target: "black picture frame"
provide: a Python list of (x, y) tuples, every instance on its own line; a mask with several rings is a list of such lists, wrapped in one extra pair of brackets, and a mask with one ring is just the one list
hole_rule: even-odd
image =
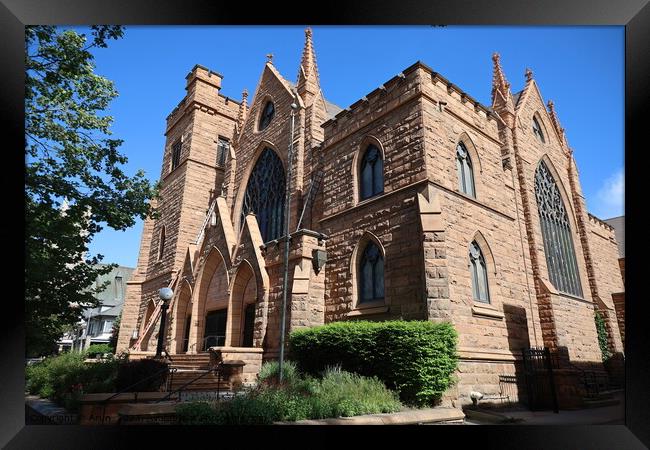
[(251, 432), (238, 428), (230, 429), (203, 427), (89, 427), (58, 425), (24, 425), (24, 305), (20, 300), (20, 276), (18, 272), (24, 251), (17, 237), (24, 219), (24, 186), (19, 168), (25, 165), (20, 149), (24, 144), (24, 26), (30, 24), (52, 24), (67, 25), (109, 23), (130, 25), (171, 24), (281, 24), (522, 25), (625, 25), (625, 47), (626, 231), (628, 243), (642, 242), (641, 237), (647, 226), (643, 214), (643, 161), (648, 146), (645, 139), (650, 85), (650, 7), (647, 0), (575, 0), (562, 2), (547, 0), (509, 0), (497, 2), (458, 0), (413, 3), (401, 1), (323, 2), (320, 8), (306, 2), (290, 4), (275, 3), (245, 8), (240, 3), (199, 0), (171, 1), (27, 0), (1, 0), (0, 5), (0, 121), (4, 129), (2, 142), (4, 160), (2, 182), (5, 201), (5, 218), (0, 222), (6, 266), (11, 270), (4, 280), (3, 325), (0, 343), (0, 396), (1, 402), (0, 445), (7, 448), (113, 448), (163, 445), (170, 446), (178, 439), (178, 446), (221, 445), (241, 445), (249, 448), (256, 439), (259, 446), (295, 444), (303, 446), (319, 443), (335, 446), (354, 443), (353, 438), (362, 437), (367, 445), (383, 443), (390, 437), (398, 438), (404, 445), (473, 446), (480, 448), (527, 448), (632, 449), (650, 446), (650, 430), (648, 332), (643, 307), (649, 302), (642, 289), (640, 271), (647, 266), (642, 259), (644, 245), (628, 245), (626, 257), (626, 425), (563, 426), (495, 426), (381, 427), (260, 427)]

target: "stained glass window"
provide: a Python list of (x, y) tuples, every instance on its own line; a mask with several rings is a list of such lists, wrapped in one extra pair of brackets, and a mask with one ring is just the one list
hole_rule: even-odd
[(359, 287), (359, 303), (382, 300), (384, 300), (384, 262), (381, 252), (378, 247), (374, 242), (370, 241), (366, 246), (360, 261), (358, 273)]
[(475, 189), (471, 158), (467, 149), (463, 143), (459, 142), (457, 146), (456, 160), (457, 166), (457, 171), (460, 191), (471, 197), (475, 197)]
[(490, 304), (490, 300), (488, 284), (488, 273), (484, 257), (480, 248), (475, 241), (471, 243), (469, 251), (471, 278), (472, 282), (473, 300)]
[(269, 100), (265, 105), (260, 117), (259, 130), (261, 131), (265, 129), (270, 123), (274, 115), (275, 110), (274, 109), (274, 104)]
[(279, 238), (284, 235), (285, 182), (286, 178), (283, 164), (275, 152), (269, 148), (265, 148), (258, 159), (249, 178), (243, 201), (241, 221), (242, 227), (246, 213), (253, 212), (256, 216), (259, 228), (264, 242)]
[(383, 193), (384, 182), (383, 175), (383, 161), (379, 150), (375, 145), (370, 145), (366, 150), (363, 157), (360, 168), (360, 200), (366, 199), (381, 193)]
[(549, 276), (551, 282), (559, 291), (580, 297), (582, 297), (581, 287), (568, 215), (557, 185), (546, 164), (542, 161), (538, 166), (535, 176), (535, 191)]
[(545, 139), (543, 134), (542, 129), (539, 123), (535, 117), (533, 117), (533, 132), (534, 134), (540, 142), (545, 143)]

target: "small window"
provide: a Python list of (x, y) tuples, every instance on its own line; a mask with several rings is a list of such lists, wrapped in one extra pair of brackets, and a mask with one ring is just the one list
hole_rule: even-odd
[(473, 173), (472, 162), (466, 147), (461, 141), (457, 146), (456, 163), (457, 161), (457, 171), (460, 191), (469, 196), (476, 197)]
[(469, 254), (470, 262), (470, 267), (472, 283), (473, 299), (476, 301), (486, 303), (490, 303), (490, 299), (488, 285), (488, 275), (485, 260), (478, 244), (474, 241), (470, 246)]
[(542, 129), (539, 123), (535, 117), (533, 117), (533, 132), (536, 137), (540, 142), (545, 143), (545, 139), (543, 134)]
[(103, 333), (110, 333), (112, 330), (113, 322), (112, 320), (108, 320), (104, 322), (103, 331)]
[(172, 149), (172, 161), (171, 170), (174, 170), (180, 164), (181, 148), (181, 144), (180, 139), (173, 144)]
[(361, 303), (384, 300), (384, 264), (383, 257), (379, 248), (374, 242), (370, 241), (365, 248), (359, 264), (358, 278), (359, 282), (359, 303)]
[(166, 233), (165, 228), (163, 225), (160, 235), (159, 249), (158, 260), (162, 260), (163, 255), (164, 253), (165, 243)]
[(226, 156), (229, 152), (229, 146), (230, 144), (228, 140), (222, 137), (218, 137), (218, 142), (217, 165), (219, 167), (224, 167), (226, 158)]
[(261, 131), (265, 129), (270, 123), (273, 118), (275, 110), (274, 109), (274, 104), (269, 100), (265, 105), (260, 117), (259, 130)]
[(360, 201), (374, 196), (383, 193), (384, 184), (383, 171), (383, 161), (380, 150), (375, 145), (369, 145), (364, 154), (360, 167)]

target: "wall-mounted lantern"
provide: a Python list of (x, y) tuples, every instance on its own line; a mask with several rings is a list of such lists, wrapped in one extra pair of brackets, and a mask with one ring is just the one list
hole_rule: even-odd
[(314, 270), (317, 273), (323, 268), (327, 260), (327, 251), (318, 249), (312, 249), (312, 262)]

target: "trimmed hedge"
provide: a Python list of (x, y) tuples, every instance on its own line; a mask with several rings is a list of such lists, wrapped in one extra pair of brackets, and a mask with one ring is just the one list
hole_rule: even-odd
[(434, 323), (426, 321), (397, 321), (379, 322), (360, 321), (336, 322), (322, 326), (294, 331), (290, 336), (290, 354), (300, 370), (316, 376), (330, 366), (339, 366), (344, 370), (367, 376), (376, 376), (390, 388), (398, 391), (402, 400), (408, 403), (418, 405), (431, 404), (438, 400), (449, 386), (453, 384), (458, 361), (457, 348), (457, 332), (450, 323)]

